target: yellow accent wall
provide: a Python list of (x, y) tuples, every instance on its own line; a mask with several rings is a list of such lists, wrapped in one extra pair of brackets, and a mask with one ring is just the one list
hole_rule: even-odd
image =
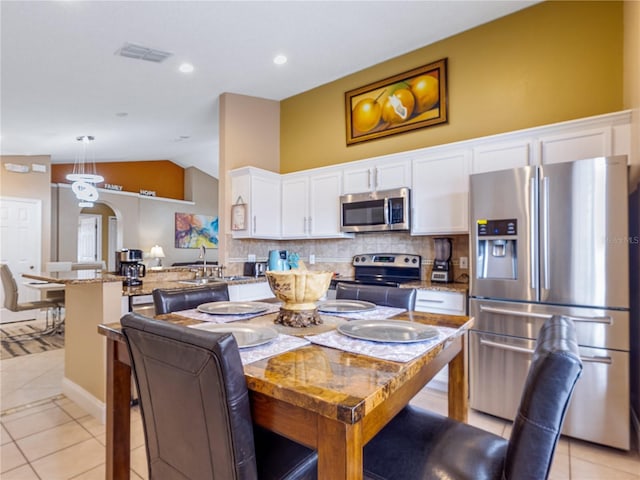
[[(623, 109), (623, 2), (615, 1), (596, 2), (552, 1), (537, 5), (377, 65), (336, 81), (282, 101), (280, 115), (280, 172), (284, 173), (388, 154), (616, 111)], [(344, 92), (429, 63), (448, 57), (449, 123), (346, 147)]]

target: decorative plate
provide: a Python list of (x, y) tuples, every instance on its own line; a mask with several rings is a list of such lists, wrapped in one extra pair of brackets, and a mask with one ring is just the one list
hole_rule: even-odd
[(320, 302), (318, 305), (318, 310), (327, 313), (349, 313), (360, 312), (375, 309), (376, 305), (373, 303), (365, 301), (341, 299), (336, 299)]
[(198, 311), (205, 313), (217, 315), (244, 315), (261, 313), (267, 310), (269, 308), (265, 304), (258, 302), (241, 302), (220, 301), (216, 302), (213, 302), (202, 304), (197, 307)]
[(250, 325), (228, 324), (222, 324), (200, 323), (202, 324), (190, 325), (190, 327), (219, 333), (226, 332), (232, 333), (235, 338), (239, 348), (243, 348), (252, 347), (268, 343), (277, 337), (278, 333), (274, 328), (270, 327)]
[(410, 343), (428, 340), (438, 336), (438, 331), (433, 327), (413, 322), (397, 320), (355, 320), (338, 326), (337, 329), (342, 334), (355, 338), (380, 342), (403, 343)]

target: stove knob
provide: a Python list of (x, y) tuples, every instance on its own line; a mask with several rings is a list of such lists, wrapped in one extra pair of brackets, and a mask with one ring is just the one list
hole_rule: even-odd
[(366, 257), (362, 256), (361, 259), (362, 262), (365, 262), (366, 261)]
[(404, 260), (405, 263), (409, 263), (409, 261), (410, 261), (408, 257), (405, 257)]
[(412, 261), (412, 263), (415, 263), (413, 264), (417, 263), (417, 259), (415, 258), (413, 258)]
[(359, 257), (355, 257), (354, 260), (355, 263), (357, 263), (361, 260), (360, 259)]

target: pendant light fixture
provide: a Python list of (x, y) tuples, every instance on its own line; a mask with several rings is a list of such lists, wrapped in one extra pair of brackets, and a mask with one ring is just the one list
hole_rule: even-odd
[(92, 136), (79, 136), (75, 139), (82, 144), (78, 154), (71, 174), (66, 175), (66, 179), (72, 181), (72, 190), (79, 201), (79, 207), (93, 207), (94, 203), (98, 198), (98, 192), (95, 185), (104, 181), (104, 177), (96, 173), (95, 161), (91, 144), (96, 139)]

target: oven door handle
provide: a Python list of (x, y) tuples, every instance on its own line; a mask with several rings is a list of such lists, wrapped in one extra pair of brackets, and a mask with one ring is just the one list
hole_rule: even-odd
[[(480, 305), (480, 311), (482, 312), (523, 317), (537, 318), (547, 320), (554, 316), (551, 314), (538, 313), (515, 310), (499, 308), (482, 305)], [(613, 319), (611, 316), (591, 317), (568, 315), (562, 315), (565, 317), (570, 319), (575, 322), (584, 323), (593, 323), (609, 325), (613, 325)]]
[[(480, 339), (480, 344), (486, 346), (504, 350), (518, 352), (518, 353), (533, 354), (535, 350), (527, 348), (490, 341), (484, 339)], [(587, 363), (597, 363), (610, 365), (612, 362), (612, 358), (609, 356), (580, 356), (580, 360)]]

